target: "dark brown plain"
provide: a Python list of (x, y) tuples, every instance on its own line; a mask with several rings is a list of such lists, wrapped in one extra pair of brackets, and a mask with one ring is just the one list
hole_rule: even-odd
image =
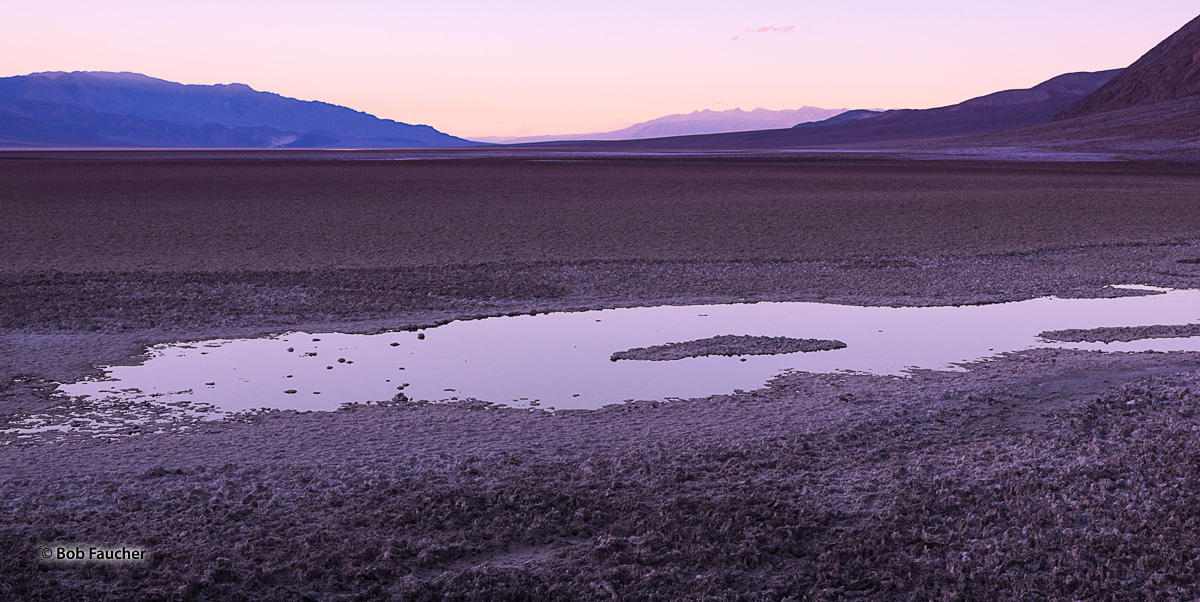
[(118, 271), (123, 270), (188, 271), (278, 270), (597, 260), (680, 261), (811, 261), (887, 255), (928, 256), (1021, 252), (1084, 245), (1160, 242), (1193, 237), (1200, 231), (1200, 171), (1195, 164), (924, 161), (819, 158), (720, 160), (648, 159), (538, 160), (533, 157), (415, 161), (0, 160), (0, 253), (6, 270)]

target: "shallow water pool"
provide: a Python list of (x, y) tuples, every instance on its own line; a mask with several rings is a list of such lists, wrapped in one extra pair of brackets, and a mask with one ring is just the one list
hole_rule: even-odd
[[(763, 303), (704, 306), (667, 306), (493, 318), (453, 323), (420, 331), (368, 335), (295, 332), (273, 338), (211, 341), (156, 346), (142, 365), (106, 368), (104, 378), (60, 385), (64, 394), (114, 402), (154, 400), (158, 404), (210, 405), (225, 413), (264, 408), (332, 410), (347, 402), (388, 401), (400, 392), (412, 399), (437, 401), (472, 398), (520, 407), (585, 409), (634, 399), (661, 400), (704, 396), (760, 387), (771, 378), (788, 371), (902, 374), (912, 367), (943, 370), (1005, 352), (1044, 347), (1122, 351), (1200, 351), (1200, 338), (1152, 339), (1113, 344), (1047, 343), (1036, 336), (1046, 330), (1200, 322), (1200, 290), (1155, 289), (1159, 294), (1105, 299), (1040, 298), (1021, 302), (959, 307), (865, 307), (817, 303)], [(845, 349), (771, 356), (703, 357), (664, 361), (609, 361), (613, 352), (729, 334), (829, 339), (846, 342)]]

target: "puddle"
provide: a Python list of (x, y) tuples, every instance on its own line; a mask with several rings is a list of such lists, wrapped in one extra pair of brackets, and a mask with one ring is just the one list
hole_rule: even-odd
[[(105, 378), (61, 385), (61, 392), (93, 403), (127, 407), (152, 402), (158, 407), (214, 407), (217, 415), (263, 408), (333, 410), (348, 402), (387, 401), (401, 392), (411, 399), (438, 401), (472, 398), (519, 407), (589, 409), (633, 399), (668, 400), (755, 389), (785, 371), (850, 371), (899, 375), (912, 368), (946, 369), (1001, 353), (1039, 347), (1125, 351), (1200, 351), (1200, 337), (1144, 340), (1121, 343), (1048, 343), (1037, 338), (1039, 332), (1062, 329), (1200, 323), (1200, 291), (1128, 287), (1161, 294), (1105, 299), (1042, 298), (1013, 303), (958, 307), (889, 308), (810, 303), (775, 303), (637, 308), (494, 318), (453, 323), (421, 331), (363, 335), (297, 332), (269, 339), (203, 341), (154, 347), (143, 365), (110, 367)], [(615, 351), (729, 335), (831, 339), (847, 343), (843, 349), (781, 355), (695, 357), (669, 361), (609, 361)]]

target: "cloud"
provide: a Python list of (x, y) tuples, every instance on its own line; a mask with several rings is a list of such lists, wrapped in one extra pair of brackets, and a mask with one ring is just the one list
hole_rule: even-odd
[(787, 33), (792, 31), (797, 27), (794, 25), (788, 25), (784, 26), (771, 26), (749, 27), (739, 34), (732, 37), (730, 40), (735, 41), (742, 39), (742, 34), (782, 33)]

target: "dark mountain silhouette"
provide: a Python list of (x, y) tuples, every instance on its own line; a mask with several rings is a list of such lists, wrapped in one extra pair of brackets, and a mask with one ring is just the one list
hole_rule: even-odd
[(1116, 77), (1090, 95), (1068, 108), (1055, 119), (1062, 120), (1081, 117), (1200, 95), (1200, 17), (1197, 17), (1140, 58)]
[(619, 130), (601, 133), (533, 136), (514, 138), (484, 138), (483, 141), (513, 144), (535, 142), (572, 140), (620, 140), (768, 129), (790, 127), (799, 123), (824, 119), (843, 113), (845, 109), (828, 109), (807, 106), (794, 110), (771, 110), (759, 108), (746, 112), (740, 108), (722, 111), (700, 110), (685, 114), (674, 114), (635, 124)]
[(784, 129), (609, 142), (574, 142), (550, 143), (546, 146), (585, 146), (589, 148), (799, 148), (852, 148), (914, 141), (977, 135), (1045, 123), (1065, 109), (1094, 91), (1114, 77), (1120, 69), (1094, 73), (1072, 73), (1059, 76), (1028, 89), (1007, 90), (968, 100), (956, 105), (924, 110), (892, 110), (873, 115), (861, 112), (841, 121), (833, 120)]
[(242, 84), (218, 85), (185, 85), (131, 73), (83, 72), (50, 72), (0, 79), (0, 142), (24, 145), (218, 147), (402, 147), (456, 147), (476, 144), (440, 132), (428, 126), (403, 124), (327, 103), (297, 100), (270, 93), (260, 92)]

